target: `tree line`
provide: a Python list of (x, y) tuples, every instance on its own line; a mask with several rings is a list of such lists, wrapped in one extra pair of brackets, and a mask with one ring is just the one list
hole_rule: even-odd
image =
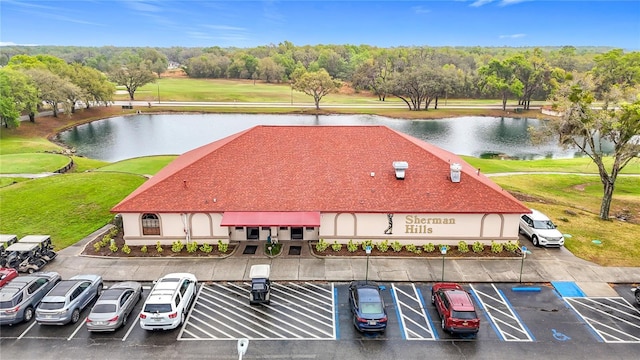
[[(44, 104), (49, 105), (57, 117), (60, 104), (69, 113), (73, 113), (79, 104), (87, 107), (111, 102), (117, 85), (125, 86), (132, 101), (138, 88), (159, 78), (170, 66), (179, 67), (191, 78), (259, 79), (270, 83), (287, 82), (295, 89), (312, 97), (318, 110), (322, 98), (337, 89), (341, 82), (348, 82), (354, 89), (371, 91), (381, 102), (390, 96), (398, 97), (413, 111), (428, 110), (430, 106), (436, 108), (441, 97), (470, 98), (501, 98), (504, 110), (508, 99), (515, 99), (526, 110), (532, 100), (551, 100), (555, 108), (563, 114), (560, 121), (553, 122), (534, 135), (534, 140), (555, 135), (563, 145), (576, 147), (592, 158), (598, 169), (604, 191), (600, 217), (607, 220), (617, 175), (623, 167), (640, 155), (640, 52), (626, 52), (621, 49), (564, 47), (558, 48), (403, 47), (395, 48), (378, 48), (370, 46), (335, 45), (297, 46), (287, 41), (279, 44), (246, 49), (200, 48), (163, 48), (3, 47), (0, 56), (0, 110), (2, 125), (6, 127), (19, 126), (19, 114), (28, 113), (32, 122), (35, 112)], [(613, 164), (610, 170), (605, 168), (600, 143), (604, 138), (614, 144)]]

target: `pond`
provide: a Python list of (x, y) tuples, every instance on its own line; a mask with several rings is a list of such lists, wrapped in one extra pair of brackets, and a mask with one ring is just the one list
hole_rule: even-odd
[(536, 147), (532, 144), (527, 130), (529, 126), (537, 127), (541, 125), (541, 120), (524, 118), (466, 117), (432, 120), (418, 120), (396, 119), (367, 115), (270, 115), (226, 114), (139, 114), (101, 120), (79, 126), (59, 134), (58, 139), (69, 146), (75, 148), (78, 155), (111, 162), (142, 156), (172, 154), (179, 154), (258, 125), (383, 125), (433, 144), (459, 155), (467, 155), (477, 157), (491, 157), (496, 156), (523, 159), (554, 158), (568, 158), (581, 155), (576, 149), (564, 150), (554, 140)]

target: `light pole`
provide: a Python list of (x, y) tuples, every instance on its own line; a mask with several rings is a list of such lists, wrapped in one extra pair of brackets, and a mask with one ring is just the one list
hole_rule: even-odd
[(446, 245), (442, 245), (440, 249), (442, 256), (442, 274), (441, 281), (444, 282), (444, 272), (445, 256), (447, 252), (447, 249)]
[(369, 260), (369, 256), (371, 253), (371, 247), (372, 246), (368, 245), (365, 247), (366, 257), (366, 268), (365, 283), (368, 283), (368, 278)]
[(521, 247), (522, 254), (521, 265), (519, 282), (522, 283), (522, 276), (523, 270), (524, 260), (526, 257), (527, 253), (530, 253), (527, 249), (526, 245)]

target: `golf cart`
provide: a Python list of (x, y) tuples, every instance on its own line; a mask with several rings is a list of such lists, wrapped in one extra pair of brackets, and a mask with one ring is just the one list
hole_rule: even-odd
[(49, 235), (28, 235), (17, 241), (20, 243), (33, 243), (39, 245), (38, 252), (39, 256), (47, 262), (51, 261), (55, 258), (57, 254), (53, 250), (51, 239)]
[(263, 264), (259, 265), (252, 265), (250, 272), (251, 283), (250, 300), (250, 305), (261, 304), (270, 304), (270, 282), (269, 278), (270, 272), (270, 265)]
[(17, 236), (15, 235), (10, 235), (0, 234), (0, 267), (2, 267), (6, 266), (7, 262), (7, 257), (6, 248), (18, 241), (17, 240)]
[(7, 255), (7, 266), (15, 269), (21, 272), (25, 272), (30, 274), (43, 268), (48, 262), (39, 256), (39, 244), (35, 243), (22, 243), (18, 242), (10, 246), (6, 249)]

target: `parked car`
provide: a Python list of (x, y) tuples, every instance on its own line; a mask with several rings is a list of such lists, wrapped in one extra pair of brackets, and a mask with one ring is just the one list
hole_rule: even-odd
[(78, 275), (66, 280), (61, 281), (47, 293), (38, 306), (36, 310), (36, 321), (42, 325), (64, 325), (68, 323), (75, 323), (79, 321), (81, 312), (90, 304), (92, 300), (96, 299), (102, 291), (103, 285), (102, 277), (98, 275), (86, 274), (88, 275)]
[(519, 231), (530, 238), (534, 246), (538, 246), (559, 247), (564, 245), (564, 236), (556, 227), (554, 223), (544, 214), (534, 209), (531, 209), (532, 213), (522, 215), (519, 224)]
[(61, 276), (56, 272), (41, 272), (35, 274), (16, 277), (0, 289), (0, 325), (11, 325), (23, 322), (28, 322), (33, 318), (35, 310), (43, 297), (61, 280)]
[(353, 315), (353, 324), (360, 332), (385, 332), (387, 324), (387, 315), (384, 301), (381, 294), (379, 286), (376, 283), (368, 281), (353, 281), (349, 287), (349, 303), (351, 311)]
[(4, 286), (11, 280), (17, 277), (18, 277), (18, 271), (12, 268), (6, 268), (2, 267), (4, 268), (0, 268), (0, 288)]
[(121, 282), (115, 284), (104, 290), (94, 305), (86, 320), (86, 323), (88, 331), (114, 331), (126, 324), (129, 316), (138, 302), (142, 297), (142, 285), (137, 282)]
[(470, 333), (474, 334), (479, 331), (480, 321), (470, 296), (461, 285), (454, 283), (441, 283), (433, 284), (431, 295), (431, 300), (440, 316), (442, 329), (447, 332), (459, 334)]
[(173, 273), (165, 276), (156, 281), (143, 306), (143, 310), (140, 314), (140, 327), (146, 330), (167, 330), (174, 329), (183, 324), (189, 309), (195, 297), (197, 280), (194, 274), (187, 273)]

